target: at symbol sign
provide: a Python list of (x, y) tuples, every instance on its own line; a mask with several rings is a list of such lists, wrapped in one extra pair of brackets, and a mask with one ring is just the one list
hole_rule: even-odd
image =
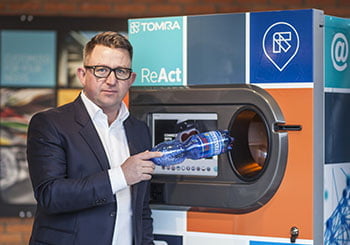
[(349, 48), (348, 43), (346, 36), (342, 33), (336, 33), (332, 41), (331, 48), (331, 55), (332, 61), (334, 68), (338, 71), (344, 71), (347, 67), (347, 60), (349, 52)]

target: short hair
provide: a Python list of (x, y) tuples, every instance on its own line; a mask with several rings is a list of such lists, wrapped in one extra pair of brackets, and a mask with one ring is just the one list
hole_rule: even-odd
[(133, 52), (133, 48), (131, 44), (126, 37), (116, 32), (108, 31), (104, 32), (102, 32), (94, 36), (85, 46), (83, 51), (83, 55), (84, 63), (85, 63), (88, 57), (92, 52), (96, 45), (102, 45), (111, 48), (120, 48), (125, 49), (129, 52), (130, 58), (132, 61)]

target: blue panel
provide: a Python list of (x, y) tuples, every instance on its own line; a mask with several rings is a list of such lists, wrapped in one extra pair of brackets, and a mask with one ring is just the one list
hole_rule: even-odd
[(188, 42), (188, 85), (201, 84), (245, 84), (245, 13), (241, 14), (228, 14), (189, 16), (187, 20), (188, 26), (188, 32), (187, 36)]
[(168, 235), (156, 235), (158, 234), (154, 235), (154, 240), (157, 241), (163, 241), (167, 243), (167, 245), (181, 245), (183, 244), (183, 240), (182, 236)]
[(56, 33), (52, 31), (26, 31), (4, 30), (1, 33), (1, 76), (0, 83), (2, 86), (21, 87), (54, 87), (56, 83)]
[(350, 94), (338, 93), (326, 93), (325, 96), (325, 162), (329, 164), (330, 163), (335, 163), (350, 162), (350, 152), (349, 148), (350, 136), (350, 115), (349, 111), (350, 105)]
[(251, 82), (257, 83), (286, 82), (313, 82), (313, 10), (297, 10), (295, 11), (279, 11), (251, 13), (250, 24), (250, 52), (251, 72), (250, 74)]
[[(250, 241), (249, 245), (290, 245), (291, 243), (287, 243), (273, 242), (257, 241)], [(292, 243), (294, 245), (305, 245), (307, 244), (296, 243)]]

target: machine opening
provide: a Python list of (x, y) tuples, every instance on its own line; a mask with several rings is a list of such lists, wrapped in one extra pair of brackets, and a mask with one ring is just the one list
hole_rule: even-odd
[(246, 181), (253, 181), (260, 177), (266, 167), (269, 153), (269, 132), (267, 129), (267, 124), (261, 113), (254, 108), (250, 107), (238, 111), (233, 117), (229, 128), (231, 136), (234, 137), (234, 143), (233, 148), (229, 154), (229, 161), (235, 172), (240, 178)]

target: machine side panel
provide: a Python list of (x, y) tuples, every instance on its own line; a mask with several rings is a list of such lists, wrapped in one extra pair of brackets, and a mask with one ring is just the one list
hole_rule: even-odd
[(285, 175), (280, 187), (271, 201), (261, 208), (251, 213), (240, 215), (195, 212), (188, 211), (187, 231), (244, 235), (282, 237), (288, 237), (290, 228), (295, 225), (300, 229), (300, 239), (312, 239), (313, 230), (313, 204), (313, 154), (313, 134), (312, 130), (313, 120), (313, 112), (312, 105), (313, 89), (270, 89), (268, 91), (278, 103), (285, 116), (286, 121), (290, 124), (298, 124), (302, 125), (302, 131), (294, 132), (289, 132), (288, 160)]

